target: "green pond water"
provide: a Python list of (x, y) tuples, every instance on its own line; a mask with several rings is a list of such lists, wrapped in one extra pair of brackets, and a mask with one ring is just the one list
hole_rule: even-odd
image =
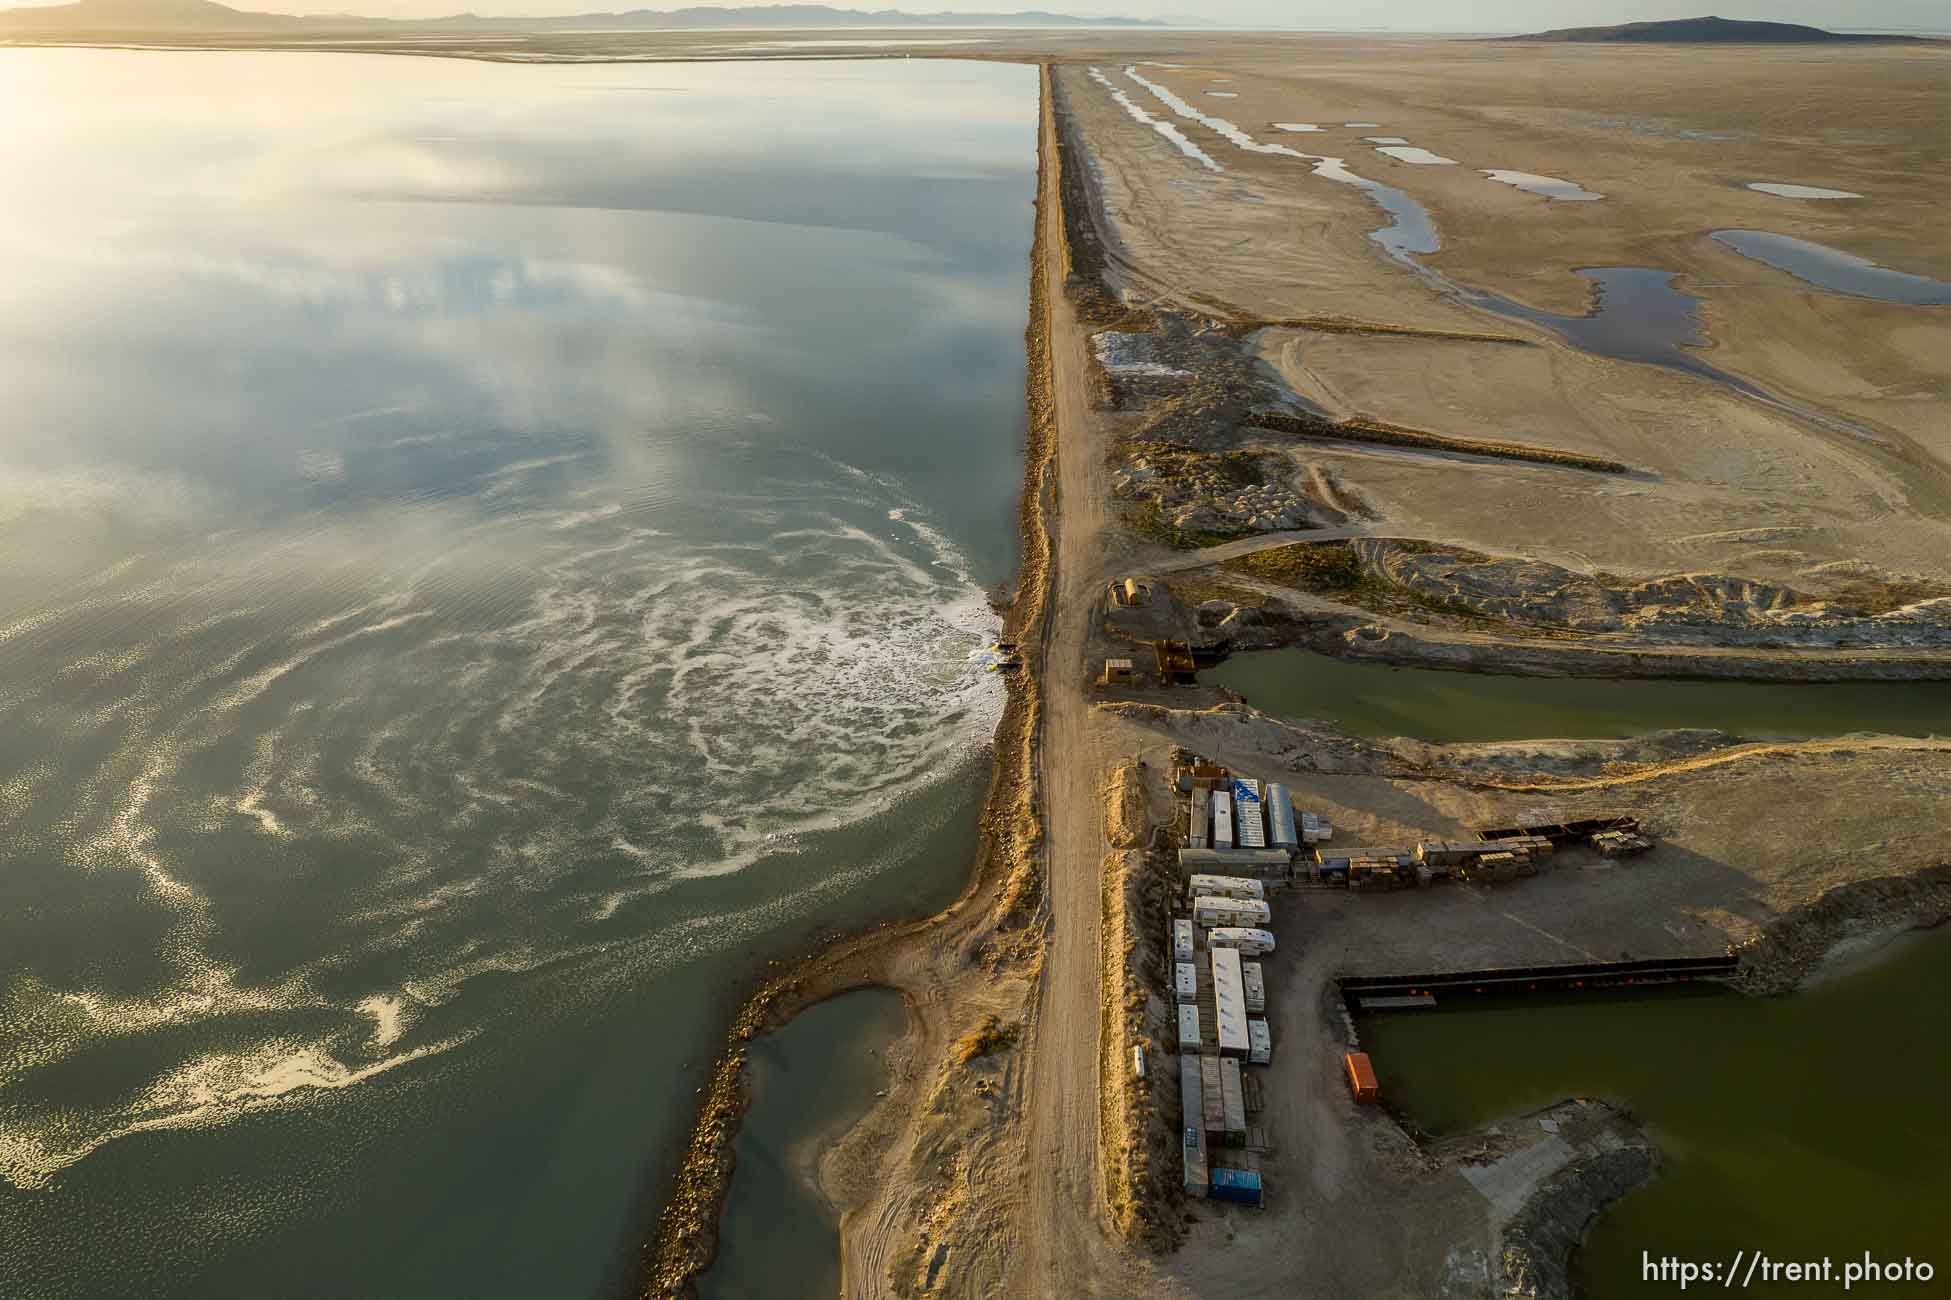
[[(1880, 963), (1791, 997), (1754, 999), (1701, 985), (1620, 997), (1458, 1000), (1438, 1010), (1366, 1015), (1360, 1028), (1389, 1102), (1433, 1133), (1454, 1133), (1513, 1118), (1568, 1097), (1597, 1097), (1629, 1107), (1644, 1121), (1663, 1154), (1658, 1177), (1602, 1214), (1575, 1260), (1575, 1274), (1590, 1300), (1679, 1294), (1676, 1283), (1641, 1281), (1642, 1252), (1726, 1263), (1739, 1249), (1783, 1259), (1886, 1260), (1909, 1256), (1935, 1265), (1935, 1283), (1857, 1287), (1852, 1294), (1943, 1298), (1951, 1282), (1951, 1121), (1947, 1121), (1945, 1080), (1951, 1076), (1951, 933), (1910, 937)], [(1839, 1284), (1751, 1285), (1743, 1294), (1786, 1297), (1843, 1294)]]
[[(1035, 68), (936, 61), (540, 66), (343, 54), (0, 49), (0, 391), (0, 1297), (588, 1297), (626, 1294), (735, 998), (767, 960), (803, 952), (818, 934), (939, 908), (965, 880), (1004, 687), (982, 650), (1000, 627), (985, 593), (1014, 570), (1038, 107)], [(729, 1252), (780, 1249), (731, 1223)]]
[(751, 1296), (779, 1300), (831, 1300), (840, 1290), (839, 1220), (810, 1184), (819, 1151), (865, 1114), (889, 1081), (884, 1052), (904, 1031), (907, 1016), (899, 994), (878, 988), (845, 995), (814, 1006), (779, 1031), (754, 1041), (749, 1058), (753, 1100), (735, 1145), (736, 1173), (726, 1202), (720, 1257), (701, 1284), (703, 1300), (744, 1300)]
[(1863, 731), (1910, 736), (1951, 735), (1951, 682), (1783, 683), (1709, 680), (1552, 678), (1446, 671), (1340, 659), (1295, 648), (1237, 654), (1199, 675), (1200, 682), (1230, 687), (1259, 709), (1284, 716), (1332, 721), (1358, 735), (1411, 737), (1438, 742), (1485, 742), (1520, 739), (1625, 737), (1668, 728), (1712, 728), (1755, 739), (1803, 739)]

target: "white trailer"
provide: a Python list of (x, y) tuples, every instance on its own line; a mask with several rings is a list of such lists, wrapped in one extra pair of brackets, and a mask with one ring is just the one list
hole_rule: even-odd
[(1223, 926), (1241, 926), (1265, 928), (1270, 922), (1270, 909), (1263, 900), (1200, 896), (1193, 899), (1193, 918), (1196, 924), (1206, 927)]
[(1175, 962), (1192, 962), (1194, 958), (1194, 922), (1187, 918), (1175, 918), (1172, 923), (1172, 935), (1174, 958)]
[(1201, 1019), (1199, 1009), (1196, 1005), (1183, 1005), (1178, 1008), (1178, 1029), (1179, 1047), (1182, 1052), (1197, 1052), (1201, 1044)]
[(1230, 850), (1235, 846), (1234, 834), (1232, 800), (1228, 791), (1214, 791), (1212, 798), (1212, 847), (1216, 850)]
[(1193, 961), (1175, 962), (1175, 986), (1176, 1002), (1181, 1005), (1194, 1003), (1197, 999), (1196, 965)]
[(1216, 897), (1253, 900), (1265, 900), (1265, 887), (1261, 881), (1247, 877), (1201, 874), (1190, 875), (1188, 897)]
[(1264, 1014), (1265, 1009), (1265, 985), (1263, 968), (1259, 962), (1242, 962), (1242, 970), (1246, 1010), (1252, 1015)]
[(1214, 948), (1211, 953), (1211, 967), (1215, 998), (1217, 1039), (1221, 1056), (1244, 1056), (1249, 1045), (1246, 1023), (1247, 1018), (1240, 952), (1231, 948)]
[(1247, 1021), (1249, 1040), (1248, 1063), (1260, 1065), (1269, 1064), (1271, 1060), (1272, 1044), (1270, 1029), (1267, 1020), (1260, 1018), (1251, 1018)]
[(1263, 929), (1240, 927), (1219, 927), (1210, 931), (1206, 939), (1211, 948), (1235, 948), (1244, 956), (1262, 956), (1274, 952), (1276, 945), (1274, 935)]
[(1266, 847), (1265, 823), (1263, 813), (1263, 801), (1259, 781), (1251, 779), (1238, 778), (1233, 781), (1231, 791), (1235, 817), (1235, 838), (1240, 848), (1258, 849)]

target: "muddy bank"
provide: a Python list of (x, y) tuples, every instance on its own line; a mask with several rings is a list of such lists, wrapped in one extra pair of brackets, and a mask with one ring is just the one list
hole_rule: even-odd
[(1769, 925), (1758, 937), (1736, 949), (1743, 966), (1736, 987), (1753, 994), (1793, 993), (1843, 945), (1895, 931), (1933, 928), (1951, 920), (1951, 865), (1938, 865), (1908, 874), (1869, 879), (1836, 886), (1810, 904)]
[[(711, 1264), (717, 1252), (719, 1218), (733, 1169), (733, 1143), (750, 1099), (746, 1075), (747, 1045), (756, 1035), (779, 1027), (810, 1005), (865, 986), (884, 985), (910, 996), (918, 978), (947, 978), (950, 971), (975, 975), (1021, 956), (1023, 938), (1034, 938), (1040, 884), (1036, 782), (1041, 673), (1050, 595), (1050, 512), (1054, 503), (1054, 428), (1048, 347), (1049, 311), (1042, 276), (1050, 219), (1039, 196), (1032, 250), (1026, 393), (1028, 424), (1019, 515), (1021, 558), (1017, 584), (1005, 616), (1005, 636), (1023, 647), (1024, 667), (1012, 680), (992, 748), (994, 766), (968, 882), (956, 901), (936, 915), (843, 938), (798, 961), (775, 963), (734, 1019), (701, 1097), (689, 1144), (655, 1229), (643, 1249), (639, 1294), (649, 1300), (695, 1300), (695, 1281)], [(912, 1105), (912, 1086), (895, 1086), (886, 1106)], [(1050, 164), (1039, 139), (1039, 174)], [(1047, 71), (1042, 92), (1047, 115), (1050, 91)]]
[(1501, 1295), (1538, 1300), (1574, 1300), (1575, 1292), (1570, 1276), (1570, 1261), (1593, 1223), (1605, 1209), (1652, 1177), (1657, 1166), (1657, 1152), (1648, 1145), (1628, 1145), (1579, 1159), (1541, 1184), (1503, 1233), (1496, 1265)]

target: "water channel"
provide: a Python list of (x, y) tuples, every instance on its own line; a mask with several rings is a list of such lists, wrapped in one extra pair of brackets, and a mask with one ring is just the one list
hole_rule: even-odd
[(1337, 658), (1297, 648), (1240, 653), (1199, 674), (1199, 681), (1238, 690), (1254, 707), (1283, 716), (1332, 721), (1356, 734), (1373, 737), (1404, 736), (1439, 742), (1480, 742), (1540, 738), (1571, 739), (1625, 737), (1668, 728), (1711, 728), (1753, 739), (1805, 739), (1860, 731), (1909, 736), (1951, 735), (1951, 682), (1768, 682), (1658, 678), (1630, 679), (1540, 677), (1449, 671)]

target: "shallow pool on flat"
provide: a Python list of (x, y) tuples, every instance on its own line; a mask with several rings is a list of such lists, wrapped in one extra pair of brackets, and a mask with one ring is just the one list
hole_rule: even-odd
[(1641, 267), (1580, 267), (1576, 273), (1598, 286), (1594, 310), (1581, 316), (1550, 312), (1487, 293), (1466, 293), (1467, 300), (1497, 313), (1547, 327), (1585, 351), (1624, 360), (1672, 366), (1728, 378), (1680, 349), (1705, 342), (1697, 312), (1698, 299), (1673, 287), (1674, 272)]
[(1241, 653), (1200, 674), (1201, 682), (1230, 687), (1261, 710), (1286, 716), (1331, 721), (1360, 736), (1409, 736), (1437, 742), (1483, 742), (1524, 739), (1625, 737), (1668, 728), (1712, 728), (1755, 739), (1802, 739), (1865, 731), (1910, 736), (1951, 735), (1951, 682), (1782, 683), (1705, 680), (1522, 677), (1404, 667), (1331, 657), (1297, 648)]
[(1423, 148), (1405, 145), (1384, 145), (1377, 148), (1378, 152), (1408, 164), (1445, 166), (1454, 165), (1456, 160), (1445, 157)]
[[(1627, 1106), (1644, 1121), (1662, 1153), (1657, 1179), (1603, 1212), (1575, 1260), (1575, 1275), (1590, 1300), (1675, 1294), (1673, 1287), (1640, 1283), (1641, 1253), (1727, 1261), (1739, 1250), (1766, 1249), (1779, 1258), (1916, 1256), (1949, 1268), (1944, 1231), (1951, 1218), (1951, 1127), (1943, 1123), (1943, 1083), (1951, 1065), (1951, 934), (1910, 940), (1884, 962), (1790, 998), (1756, 999), (1703, 987), (1627, 996), (1513, 998), (1362, 1017), (1360, 1031), (1389, 1103), (1434, 1133), (1455, 1133), (1519, 1117), (1568, 1097), (1597, 1097)], [(1783, 1286), (1746, 1288), (1741, 1294), (1789, 1298), (1840, 1293), (1839, 1287)], [(1943, 1299), (1943, 1280), (1934, 1287), (1877, 1286), (1866, 1294)]]
[(1813, 200), (1837, 200), (1860, 199), (1864, 195), (1844, 190), (1787, 183), (1763, 182), (1748, 182), (1745, 188), (1779, 197)]
[(1603, 194), (1587, 190), (1578, 184), (1557, 178), (1508, 169), (1479, 169), (1491, 179), (1555, 201), (1594, 201), (1604, 198)]
[(818, 1155), (870, 1109), (877, 1093), (889, 1087), (885, 1051), (904, 1032), (906, 1017), (901, 996), (887, 989), (871, 989), (844, 995), (810, 1008), (781, 1030), (755, 1040), (749, 1052), (753, 1100), (735, 1144), (735, 1172), (721, 1222), (721, 1254), (700, 1287), (703, 1300), (745, 1300), (748, 1296), (779, 1300), (827, 1300), (840, 1292), (839, 1223), (826, 1199), (814, 1189)]
[(1742, 255), (1784, 271), (1814, 285), (1838, 293), (1912, 305), (1951, 305), (1951, 283), (1885, 268), (1868, 259), (1813, 242), (1765, 231), (1729, 229), (1712, 232), (1714, 238)]

